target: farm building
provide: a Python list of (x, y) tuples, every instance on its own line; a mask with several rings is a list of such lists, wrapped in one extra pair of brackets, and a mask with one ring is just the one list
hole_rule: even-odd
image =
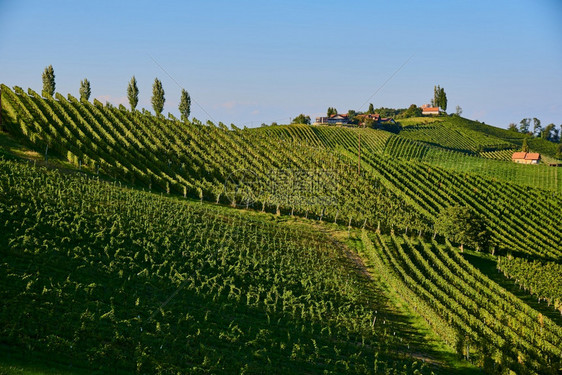
[(327, 117), (317, 117), (315, 123), (316, 124), (348, 124), (349, 122), (348, 115), (346, 114), (337, 114)]
[(384, 118), (380, 116), (381, 115), (374, 113), (376, 114), (361, 114), (356, 116), (356, 118), (359, 122), (360, 125), (365, 125), (366, 121), (371, 120), (375, 123), (382, 123), (386, 122), (395, 123), (394, 119), (389, 117), (388, 118)]
[(527, 164), (539, 164), (541, 157), (539, 153), (516, 152), (515, 152), (512, 156), (512, 161), (516, 163)]
[(438, 107), (432, 107), (432, 106), (428, 104), (425, 104), (421, 106), (422, 110), (422, 115), (439, 115), (440, 113), (440, 108)]

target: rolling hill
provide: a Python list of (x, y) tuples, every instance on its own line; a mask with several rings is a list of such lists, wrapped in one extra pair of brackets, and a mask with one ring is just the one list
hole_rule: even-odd
[[(228, 372), (321, 373), (444, 373), (480, 371), (473, 365), (492, 373), (556, 373), (561, 369), (562, 327), (552, 307), (535, 306), (509, 287), (509, 279), (498, 280), (470, 259), (474, 252), (459, 253), (457, 244), (436, 230), (446, 207), (465, 206), (481, 219), (490, 237), (483, 250), (492, 252), (491, 259), (506, 256), (560, 265), (562, 258), (562, 183), (556, 167), (515, 165), (504, 158), (522, 140), (506, 131), (460, 118), (408, 119), (397, 135), (382, 130), (300, 125), (287, 125), (245, 129), (193, 120), (188, 123), (151, 114), (67, 97), (43, 98), (32, 90), (2, 86), (3, 125), (9, 134), (3, 137), (1, 158), (19, 159), (1, 161), (0, 220), (2, 224), (2, 297), (7, 303), (0, 312), (5, 346), (16, 360), (4, 356), (4, 368), (23, 366), (16, 358), (35, 357), (39, 366), (77, 366), (77, 371), (170, 372)], [(530, 146), (551, 156), (550, 144), (538, 142)], [(55, 324), (59, 315), (69, 322), (65, 327)], [(55, 354), (62, 356), (58, 364), (45, 358)]]

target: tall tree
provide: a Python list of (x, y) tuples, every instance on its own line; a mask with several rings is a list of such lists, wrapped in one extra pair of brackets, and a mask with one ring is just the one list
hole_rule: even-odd
[(437, 85), (438, 86), (434, 86), (434, 96), (431, 102), (432, 106), (441, 108), (445, 112), (447, 108), (447, 98), (444, 89)]
[(155, 79), (153, 86), (153, 94), (151, 102), (154, 110), (157, 115), (161, 115), (164, 105), (165, 100), (164, 95), (165, 94), (161, 81), (156, 78)]
[(127, 88), (127, 95), (129, 103), (131, 107), (131, 111), (134, 111), (138, 103), (138, 98), (139, 90), (137, 86), (137, 82), (135, 76), (133, 76), (130, 81)]
[(542, 129), (541, 125), (541, 121), (537, 118), (533, 118), (533, 134), (537, 137), (539, 137), (541, 134)]
[(374, 114), (375, 112), (374, 107), (372, 103), (370, 103), (368, 109), (367, 114)]
[(337, 109), (333, 107), (329, 107), (327, 111), (327, 116), (329, 117), (333, 115), (337, 115)]
[(529, 152), (529, 148), (527, 140), (527, 138), (524, 138), (522, 144), (522, 146), (521, 151), (524, 152)]
[(443, 88), (440, 88), (439, 91), (439, 107), (444, 111), (448, 110), (447, 109), (447, 97), (445, 92)]
[(89, 80), (86, 77), (85, 79), (81, 81), (79, 93), (80, 93), (80, 99), (83, 100), (88, 101), (91, 95), (91, 89)]
[(53, 96), (55, 92), (55, 77), (54, 70), (51, 64), (50, 66), (46, 67), (42, 75), (42, 79), (43, 85), (42, 95), (45, 97), (49, 96)]
[(191, 100), (190, 96), (186, 90), (182, 88), (180, 102), (179, 106), (179, 110), (181, 114), (181, 118), (184, 122), (188, 121), (189, 116), (190, 114)]
[(508, 130), (516, 132), (520, 131), (519, 130), (515, 123), (510, 123), (508, 127)]
[(460, 116), (462, 113), (462, 109), (458, 104), (456, 107), (456, 112), (455, 112), (457, 116)]
[(529, 133), (530, 121), (530, 119), (528, 118), (523, 118), (520, 122), (520, 127), (519, 125), (520, 132), (525, 134)]

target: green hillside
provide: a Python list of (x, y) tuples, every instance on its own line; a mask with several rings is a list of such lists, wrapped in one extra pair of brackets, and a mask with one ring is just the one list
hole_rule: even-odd
[(0, 278), (2, 305), (0, 315), (2, 344), (17, 347), (33, 356), (37, 353), (57, 355), (56, 363), (106, 371), (121, 370), (125, 373), (227, 372), (237, 371), (279, 373), (368, 372), (376, 365), (380, 371), (408, 368), (406, 373), (438, 371), (438, 366), (428, 366), (407, 355), (406, 351), (423, 351), (420, 334), (402, 328), (403, 317), (392, 310), (376, 285), (355, 269), (353, 259), (340, 251), (339, 245), (326, 231), (293, 221), (275, 220), (271, 216), (251, 214), (231, 209), (131, 190), (79, 175), (69, 175), (12, 162), (0, 162), (0, 212), (2, 216), (0, 243), (2, 254)]
[[(510, 292), (494, 277), (457, 250), (461, 243), (439, 229), (448, 206), (465, 206), (483, 225), (477, 240), (465, 244), (496, 256), (527, 257), (558, 265), (562, 260), (562, 182), (556, 167), (518, 165), (501, 159), (517, 144), (499, 131), (459, 118), (407, 119), (398, 135), (381, 130), (300, 125), (287, 125), (245, 129), (196, 121), (186, 122), (117, 107), (62, 97), (44, 98), (31, 90), (2, 86), (2, 116), (8, 135), (1, 137), (2, 158), (33, 160), (29, 164), (1, 160), (0, 207), (3, 300), (12, 301), (1, 308), (3, 345), (15, 355), (0, 356), (0, 368), (21, 368), (27, 355), (51, 366), (75, 366), (85, 371), (137, 373), (231, 372), (316, 373), (445, 373), (478, 371), (472, 364), (492, 373), (556, 374), (561, 368), (562, 326), (550, 313), (553, 306), (534, 306)], [(64, 315), (68, 328), (53, 323)], [(62, 356), (58, 363), (44, 359), (55, 354)]]
[[(402, 128), (399, 134), (404, 137), (447, 149), (466, 153), (486, 156), (486, 152), (509, 150), (520, 150), (524, 139), (527, 138), (531, 151), (538, 152), (549, 158), (555, 158), (557, 153), (557, 144), (540, 138), (528, 137), (524, 134), (496, 127), (457, 116), (447, 116), (432, 118), (411, 118), (400, 120)], [(504, 153), (499, 153), (498, 158), (502, 160), (511, 160), (504, 157)]]

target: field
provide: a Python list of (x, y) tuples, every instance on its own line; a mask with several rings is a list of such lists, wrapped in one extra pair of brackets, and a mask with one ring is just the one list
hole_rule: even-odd
[[(68, 97), (44, 98), (31, 90), (2, 86), (3, 119), (8, 134), (2, 134), (0, 160), (1, 289), (0, 330), (5, 354), (0, 357), (0, 371), (11, 373), (89, 372), (184, 373), (242, 372), (247, 373), (478, 373), (557, 374), (562, 368), (562, 324), (556, 316), (561, 303), (555, 275), (562, 259), (562, 183), (556, 167), (516, 165), (505, 160), (519, 140), (507, 131), (459, 118), (405, 119), (399, 135), (380, 130), (285, 124), (246, 130), (218, 124), (179, 120)], [(487, 240), (479, 247), (493, 267), (482, 267), (472, 245), (455, 240), (438, 229), (447, 207), (465, 207), (482, 221)], [(551, 143), (536, 142), (537, 148), (550, 153)], [(515, 280), (522, 293), (509, 288)], [(35, 367), (25, 368), (28, 357)]]

